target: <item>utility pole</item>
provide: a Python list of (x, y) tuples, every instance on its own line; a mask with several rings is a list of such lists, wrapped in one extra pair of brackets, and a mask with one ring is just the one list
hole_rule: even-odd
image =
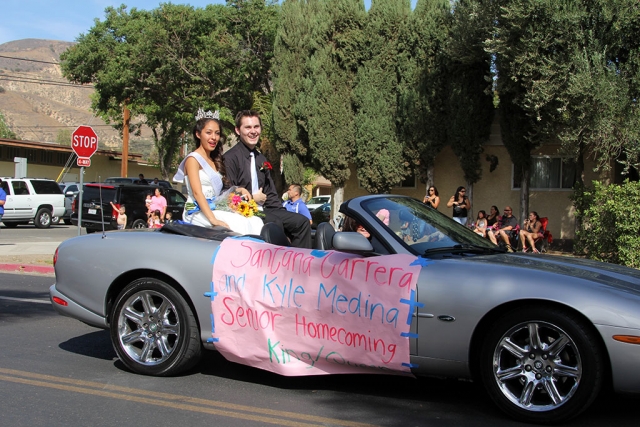
[(123, 145), (122, 150), (121, 173), (121, 177), (128, 177), (128, 156), (129, 134), (130, 112), (127, 106), (127, 101), (125, 101), (123, 107)]

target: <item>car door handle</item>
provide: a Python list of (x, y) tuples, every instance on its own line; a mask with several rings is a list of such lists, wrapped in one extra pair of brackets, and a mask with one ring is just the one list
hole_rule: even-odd
[(434, 316), (433, 314), (425, 313), (415, 313), (414, 312), (413, 317), (426, 318), (433, 318)]

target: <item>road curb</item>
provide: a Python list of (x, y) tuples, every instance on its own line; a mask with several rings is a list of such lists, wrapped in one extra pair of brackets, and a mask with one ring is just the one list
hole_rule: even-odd
[(0, 272), (14, 272), (27, 273), (48, 274), (53, 275), (55, 271), (53, 266), (29, 265), (16, 263), (14, 264), (10, 263), (5, 264), (0, 264)]

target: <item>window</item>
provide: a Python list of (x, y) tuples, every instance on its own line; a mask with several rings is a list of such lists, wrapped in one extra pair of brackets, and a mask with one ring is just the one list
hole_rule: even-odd
[[(576, 166), (574, 161), (567, 158), (547, 156), (533, 156), (531, 160), (530, 181), (530, 190), (545, 189), (572, 189), (575, 182)], [(521, 182), (521, 174), (514, 170), (513, 173), (513, 189), (519, 189)]]
[(416, 188), (416, 178), (415, 173), (412, 173), (412, 174), (405, 178), (400, 184), (393, 188)]

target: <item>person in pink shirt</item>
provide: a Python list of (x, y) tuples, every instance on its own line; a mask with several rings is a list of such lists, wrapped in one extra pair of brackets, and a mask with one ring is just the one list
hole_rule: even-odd
[(162, 196), (160, 188), (155, 188), (155, 195), (151, 199), (150, 211), (153, 212), (157, 210), (160, 211), (160, 218), (163, 222), (166, 214), (167, 203), (166, 199)]

